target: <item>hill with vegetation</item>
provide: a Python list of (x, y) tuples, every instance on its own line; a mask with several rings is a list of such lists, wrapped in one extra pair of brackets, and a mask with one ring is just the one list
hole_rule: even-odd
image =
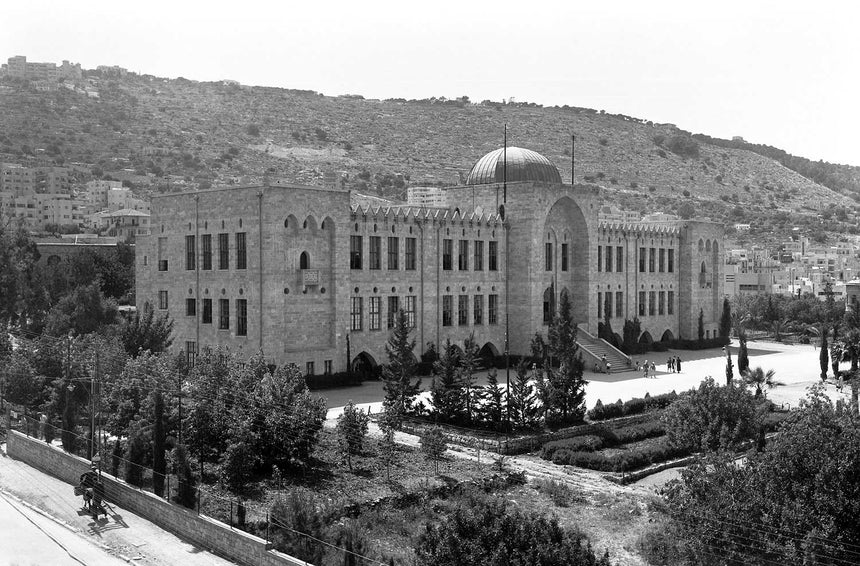
[(752, 239), (778, 233), (783, 240), (795, 227), (821, 241), (841, 233), (857, 233), (854, 215), (860, 195), (860, 169), (797, 158), (775, 148), (690, 134), (675, 126), (578, 107), (545, 107), (528, 103), (471, 102), (467, 99), (369, 100), (353, 95), (333, 97), (310, 91), (244, 86), (229, 81), (208, 83), (131, 74), (123, 78), (102, 76), (97, 70), (83, 73), (91, 92), (62, 88), (44, 93), (23, 80), (4, 79), (0, 85), (0, 162), (76, 164), (78, 178), (119, 178), (143, 193), (280, 179), (320, 185), (327, 174), (346, 174), (348, 188), (403, 199), (407, 186), (456, 185), (480, 156), (502, 145), (504, 123), (508, 126), (508, 144), (538, 150), (558, 166), (566, 183), (571, 177), (571, 135), (575, 135), (575, 180), (605, 186), (604, 201), (633, 211), (691, 213), (728, 223), (752, 223)]

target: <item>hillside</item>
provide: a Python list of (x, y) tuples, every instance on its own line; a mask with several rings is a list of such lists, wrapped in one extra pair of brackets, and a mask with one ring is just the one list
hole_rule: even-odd
[(40, 93), (27, 84), (6, 79), (0, 86), (0, 161), (50, 160), (59, 164), (84, 163), (81, 175), (116, 176), (118, 172), (141, 192), (280, 178), (319, 185), (326, 170), (348, 172), (350, 187), (401, 198), (407, 185), (455, 184), (483, 154), (502, 145), (503, 124), (508, 123), (508, 143), (542, 152), (558, 166), (566, 182), (571, 178), (571, 133), (576, 135), (576, 180), (606, 186), (605, 200), (645, 212), (676, 211), (682, 203), (691, 203), (697, 214), (729, 222), (754, 222), (754, 233), (801, 226), (821, 240), (825, 231), (856, 233), (857, 227), (834, 219), (821, 224), (820, 211), (827, 218), (852, 219), (858, 187), (850, 180), (858, 168), (843, 168), (837, 192), (799, 174), (753, 146), (698, 136), (694, 138), (675, 127), (579, 108), (542, 107), (526, 104), (470, 103), (466, 100), (390, 101), (365, 100), (360, 97), (331, 97), (312, 92), (132, 75), (124, 78), (104, 78), (89, 70), (84, 75), (99, 94), (99, 99), (66, 89)]

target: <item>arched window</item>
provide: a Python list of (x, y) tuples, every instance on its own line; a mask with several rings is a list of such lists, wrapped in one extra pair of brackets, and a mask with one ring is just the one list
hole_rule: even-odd
[(548, 287), (543, 294), (543, 325), (551, 325), (554, 314), (554, 295), (552, 287)]
[(309, 258), (309, 254), (306, 252), (302, 252), (300, 256), (300, 269), (309, 269), (309, 262), (310, 264)]
[(698, 243), (698, 250), (700, 253), (704, 251), (704, 242), (701, 238)]
[(706, 285), (707, 281), (707, 269), (704, 260), (701, 264), (699, 279), (699, 282), (700, 286), (704, 287)]
[(711, 241), (707, 239), (705, 249), (708, 252), (712, 251), (711, 250)]

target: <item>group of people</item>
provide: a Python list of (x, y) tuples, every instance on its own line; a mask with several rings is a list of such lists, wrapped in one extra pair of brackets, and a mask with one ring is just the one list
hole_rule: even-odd
[(681, 371), (681, 360), (679, 356), (672, 356), (668, 359), (667, 366), (667, 370), (672, 373)]
[[(643, 370), (645, 379), (651, 377), (656, 378), (656, 364), (645, 359), (644, 363), (636, 362), (636, 371)], [(668, 359), (667, 366), (667, 371), (671, 373), (680, 372), (681, 370), (681, 360), (679, 356), (672, 356)]]

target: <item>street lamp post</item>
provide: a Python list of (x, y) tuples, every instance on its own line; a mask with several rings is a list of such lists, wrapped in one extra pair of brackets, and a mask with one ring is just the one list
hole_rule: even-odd
[(350, 383), (352, 379), (351, 364), (351, 356), (350, 333), (350, 329), (348, 326), (345, 333), (346, 337), (346, 349), (347, 364), (346, 366), (347, 378)]

